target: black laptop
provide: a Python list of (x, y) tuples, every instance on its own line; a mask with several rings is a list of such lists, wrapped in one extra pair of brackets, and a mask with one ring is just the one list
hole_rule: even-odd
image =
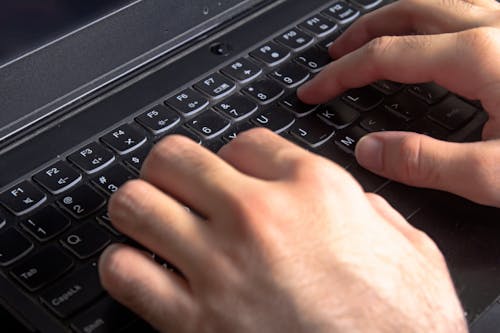
[(256, 126), (266, 127), (307, 149), (329, 158), (348, 169), (367, 190), (381, 194), (413, 224), (429, 233), (444, 252), (472, 332), (500, 332), (500, 210), (476, 205), (446, 193), (408, 187), (371, 174), (357, 165), (352, 153), (358, 139), (370, 131), (409, 130), (452, 141), (477, 140), (486, 115), (478, 103), (466, 100), (433, 83), (409, 85), (385, 81), (349, 91), (324, 105), (305, 105), (294, 94), (297, 87), (314, 76), (331, 61), (326, 49), (346, 28), (362, 15), (390, 2), (385, 0), (281, 0), (277, 1), (259, 0), (180, 1), (160, 0), (17, 1), (4, 0), (0, 7), (0, 332), (148, 332), (149, 326), (110, 298), (99, 284), (96, 262), (103, 249), (112, 242), (131, 242), (111, 226), (106, 209), (107, 198), (126, 181), (137, 177), (143, 161), (153, 145), (164, 136), (174, 133), (184, 135), (215, 152), (243, 131)]

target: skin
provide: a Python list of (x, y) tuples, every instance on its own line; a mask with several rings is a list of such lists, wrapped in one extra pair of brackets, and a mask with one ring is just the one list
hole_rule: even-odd
[[(465, 332), (467, 327), (443, 257), (431, 239), (410, 225), (381, 197), (364, 191), (344, 169), (327, 160), (305, 151), (265, 129), (255, 129), (242, 134), (215, 154), (183, 137), (171, 136), (157, 144), (143, 166), (140, 179), (128, 182), (110, 199), (109, 212), (114, 226), (175, 266), (180, 273), (174, 273), (155, 263), (146, 253), (124, 245), (112, 245), (102, 255), (99, 265), (102, 284), (112, 296), (136, 312), (162, 332)], [(360, 142), (356, 154), (362, 164), (383, 175), (412, 184), (442, 188), (480, 202), (498, 205), (499, 182), (493, 157), (498, 161), (498, 125), (495, 113), (499, 108), (500, 71), (497, 67), (500, 51), (500, 38), (497, 27), (499, 6), (491, 1), (403, 1), (359, 19), (330, 49), (335, 61), (298, 93), (304, 101), (312, 103), (324, 102), (349, 88), (362, 86), (379, 79), (413, 82), (435, 81), (469, 98), (480, 99), (491, 116), (484, 133), (486, 141), (474, 144), (450, 144), (413, 134), (399, 133), (373, 134)], [(452, 184), (453, 178), (488, 185), (489, 191), (477, 192), (474, 188)], [(378, 18), (386, 15), (403, 18), (387, 26)], [(402, 37), (378, 37), (384, 35), (406, 35)], [(404, 59), (401, 65), (392, 59)]]

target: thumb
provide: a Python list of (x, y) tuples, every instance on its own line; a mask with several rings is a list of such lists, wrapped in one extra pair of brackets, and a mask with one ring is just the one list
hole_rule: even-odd
[(380, 132), (367, 135), (360, 140), (356, 148), (356, 158), (362, 166), (382, 176), (413, 186), (424, 187), (447, 191), (461, 196), (481, 204), (500, 207), (500, 140), (496, 140), (470, 143), (454, 143), (441, 141), (419, 134), (404, 132)]

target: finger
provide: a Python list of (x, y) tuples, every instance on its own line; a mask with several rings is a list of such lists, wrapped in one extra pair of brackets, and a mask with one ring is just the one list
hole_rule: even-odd
[(399, 1), (363, 16), (344, 32), (330, 48), (330, 53), (334, 60), (357, 49), (373, 39), (382, 36), (387, 36), (417, 34), (433, 34), (457, 32), (482, 26), (498, 24), (498, 14), (491, 10), (494, 6), (498, 10), (498, 4), (493, 4), (489, 1), (464, 1), (460, 0), (452, 1)]
[(186, 283), (179, 277), (160, 266), (135, 249), (122, 245), (110, 245), (103, 253), (99, 261), (99, 271), (102, 285), (113, 298), (131, 309), (158, 329), (175, 332), (179, 330), (185, 319), (192, 317), (192, 299)]
[(288, 175), (290, 166), (290, 161), (304, 155), (306, 152), (299, 148), (295, 145), (270, 131), (263, 128), (256, 128), (239, 134), (237, 138), (219, 150), (219, 156), (241, 172), (256, 178), (268, 180), (275, 180), (283, 178)]
[(452, 143), (436, 140), (426, 136), (412, 133), (398, 132), (373, 133), (361, 139), (356, 148), (356, 157), (360, 164), (373, 172), (383, 176), (409, 185), (444, 190), (461, 196), (482, 204), (500, 207), (500, 166), (498, 162), (500, 158), (500, 140), (493, 141), (470, 143)]
[(350, 88), (365, 86), (377, 80), (384, 79), (405, 83), (419, 83), (433, 81), (464, 97), (482, 100), (485, 104), (485, 108), (492, 107), (497, 104), (496, 95), (487, 96), (484, 92), (495, 88), (493, 78), (500, 77), (500, 69), (495, 59), (500, 58), (500, 37), (496, 28), (479, 28), (455, 34), (448, 34), (429, 36), (382, 37), (373, 40), (369, 43), (345, 57), (333, 62), (324, 70), (313, 79), (300, 88), (298, 92), (300, 98), (306, 103), (317, 104), (325, 102)]
[(108, 207), (112, 223), (118, 230), (130, 237), (171, 263), (184, 273), (187, 277), (196, 276), (205, 267), (202, 254), (208, 253), (205, 236), (206, 232), (206, 224), (176, 201), (163, 193), (153, 186), (141, 180), (126, 182), (111, 198)]
[(244, 180), (240, 173), (213, 153), (190, 140), (184, 137), (174, 135), (164, 139), (156, 145), (145, 161), (141, 171), (141, 177), (188, 206), (208, 219), (218, 212), (213, 210), (218, 207), (230, 197), (232, 192), (243, 186)]

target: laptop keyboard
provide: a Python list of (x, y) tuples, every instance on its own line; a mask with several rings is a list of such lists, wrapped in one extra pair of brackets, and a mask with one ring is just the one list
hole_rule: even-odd
[(326, 155), (349, 169), (368, 191), (381, 191), (390, 182), (360, 169), (352, 156), (357, 141), (369, 132), (392, 130), (410, 130), (445, 139), (465, 126), (481, 110), (433, 83), (409, 85), (386, 81), (377, 82), (369, 86), (351, 90), (324, 105), (307, 105), (298, 100), (294, 90), (331, 62), (327, 49), (343, 30), (363, 13), (380, 5), (382, 0), (356, 0), (349, 2), (337, 2), (274, 36), (246, 54), (239, 56), (187, 87), (182, 88), (136, 116), (133, 121), (119, 124), (97, 140), (77, 148), (42, 170), (31, 175), (0, 194), (0, 232), (0, 266), (3, 272), (44, 309), (60, 320), (70, 331), (81, 332), (117, 331), (131, 323), (135, 317), (107, 296), (99, 283), (96, 262), (99, 254), (109, 243), (128, 241), (111, 224), (106, 211), (107, 198), (128, 180), (136, 178), (143, 162), (153, 145), (163, 137), (173, 133), (184, 135), (214, 151), (236, 138), (239, 133), (254, 127), (266, 127), (309, 150)]

